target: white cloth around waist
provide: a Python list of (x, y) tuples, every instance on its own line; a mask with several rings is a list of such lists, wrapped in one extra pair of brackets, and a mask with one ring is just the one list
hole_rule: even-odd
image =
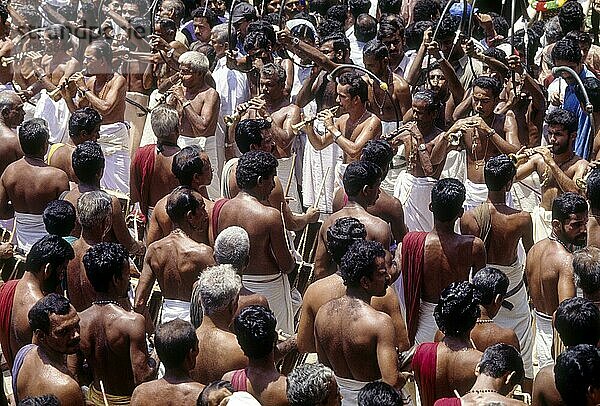
[(164, 299), (162, 306), (161, 317), (161, 323), (165, 323), (178, 318), (190, 322), (190, 302), (172, 299)]
[(358, 403), (358, 394), (361, 389), (370, 382), (357, 381), (353, 379), (340, 377), (334, 374), (339, 389), (342, 396), (342, 406), (356, 406)]
[(28, 252), (35, 243), (46, 235), (48, 234), (45, 228), (42, 214), (21, 213), (15, 211), (15, 234), (14, 238), (17, 246), (27, 252)]
[(421, 300), (419, 310), (419, 317), (415, 339), (415, 343), (418, 344), (426, 342), (433, 342), (438, 329), (434, 316), (434, 311), (437, 304)]
[(69, 137), (68, 130), (68, 125), (70, 116), (70, 112), (66, 102), (62, 98), (55, 102), (48, 94), (45, 88), (40, 93), (39, 99), (35, 106), (34, 115), (35, 118), (41, 118), (45, 119), (48, 125), (50, 136), (49, 141), (51, 144), (68, 142)]
[(291, 290), (288, 275), (279, 273), (281, 274), (257, 275), (242, 275), (242, 285), (255, 293), (264, 295), (267, 299), (270, 308), (273, 312), (277, 321), (277, 329), (280, 329), (289, 334), (294, 334), (294, 317), (292, 303)]
[(552, 351), (553, 335), (552, 316), (545, 314), (534, 309), (534, 314), (536, 326), (535, 342), (538, 361), (538, 366), (540, 369), (547, 365), (553, 364)]
[(400, 199), (404, 212), (404, 220), (407, 227), (410, 231), (424, 231), (428, 232), (432, 230), (434, 225), (433, 214), (429, 209), (429, 205), (431, 201), (431, 191), (436, 183), (436, 179), (429, 177), (415, 177), (407, 171), (402, 171), (397, 180), (394, 192), (394, 196)]
[(100, 137), (98, 141), (102, 148), (105, 157), (120, 151), (128, 151), (129, 147), (129, 131), (127, 125), (122, 122), (117, 122), (115, 123), (101, 125), (99, 133)]
[(549, 237), (552, 231), (552, 212), (547, 210), (540, 206), (536, 206), (531, 214), (532, 221), (533, 225), (533, 231), (534, 243), (538, 242)]

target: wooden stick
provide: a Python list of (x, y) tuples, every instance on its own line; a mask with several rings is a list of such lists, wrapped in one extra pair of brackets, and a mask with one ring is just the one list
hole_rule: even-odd
[(13, 244), (12, 243), (16, 230), (16, 219), (15, 217), (13, 224), (12, 232), (11, 233), (9, 237), (8, 242), (9, 244)]
[(105, 406), (109, 406), (109, 403), (108, 403), (104, 387), (102, 380), (99, 381), (102, 393)]
[(318, 195), (317, 200), (313, 205), (312, 207), (314, 208), (318, 208), (322, 194), (324, 188), (325, 182), (328, 176), (329, 172), (331, 168), (329, 167), (328, 167), (324, 177), (323, 178), (320, 186)]
[(284, 198), (288, 197), (292, 181), (292, 177), (294, 176), (295, 167), (295, 163), (297, 155), (294, 151), (292, 157), (292, 161), (290, 170), (289, 175), (286, 186)]

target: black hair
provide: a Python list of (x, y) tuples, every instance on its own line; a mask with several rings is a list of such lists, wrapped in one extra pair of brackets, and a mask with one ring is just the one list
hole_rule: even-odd
[(276, 175), (276, 170), (278, 163), (276, 158), (270, 153), (258, 150), (250, 151), (244, 154), (239, 158), (236, 171), (236, 181), (240, 190), (246, 190), (251, 189), (257, 186), (258, 178), (260, 177), (264, 178)]
[(381, 406), (402, 405), (403, 403), (402, 398), (396, 390), (390, 385), (382, 381), (375, 381), (367, 384), (358, 392), (358, 406)]
[(359, 73), (351, 71), (349, 72), (345, 72), (340, 75), (337, 82), (341, 85), (348, 85), (348, 92), (351, 98), (358, 96), (363, 103), (366, 103), (368, 99), (368, 86), (366, 82)]
[(509, 34), (509, 23), (505, 17), (494, 12), (487, 13), (492, 17), (492, 22), (494, 30), (497, 34), (507, 38)]
[(269, 23), (269, 24), (279, 26), (280, 21), (279, 17), (279, 13), (273, 12), (262, 16), (261, 21), (263, 21)]
[(66, 200), (53, 200), (48, 203), (42, 215), (44, 224), (47, 232), (61, 237), (65, 237), (69, 235), (75, 226), (76, 220), (76, 213), (74, 205)]
[[(460, 23), (460, 17), (451, 15), (447, 13), (442, 19), (439, 25), (437, 39), (440, 40), (447, 40), (455, 37), (456, 32), (459, 27)], [(437, 25), (439, 20), (434, 23)]]
[(489, 191), (500, 191), (511, 182), (516, 174), (516, 167), (508, 156), (504, 154), (490, 158), (485, 164), (484, 171), (485, 182)]
[(358, 220), (352, 217), (340, 217), (327, 230), (327, 250), (335, 263), (339, 266), (341, 263), (342, 258), (352, 244), (356, 241), (365, 239), (367, 234), (365, 226)]
[(44, 34), (50, 39), (55, 40), (59, 40), (62, 48), (67, 49), (71, 47), (70, 35), (68, 29), (64, 26), (60, 24), (53, 24), (45, 28)]
[(466, 191), (465, 187), (458, 179), (450, 178), (444, 178), (436, 182), (431, 192), (431, 209), (435, 219), (446, 222), (454, 219), (461, 213), (462, 207), (466, 197)]
[[(594, 109), (594, 112), (600, 112), (600, 80), (595, 77), (587, 77), (582, 80), (583, 86), (585, 90)], [(574, 87), (576, 97), (579, 101), (585, 105), (585, 99), (583, 90), (578, 86)]]
[(384, 258), (386, 254), (382, 244), (376, 241), (357, 240), (352, 244), (342, 258), (340, 267), (341, 275), (345, 285), (349, 287), (359, 287), (362, 277), (372, 278), (373, 274), (376, 270), (376, 258)]
[(197, 398), (196, 406), (207, 406), (212, 405), (211, 400), (211, 394), (214, 392), (219, 391), (224, 388), (230, 391), (230, 393), (234, 393), (235, 391), (234, 387), (232, 386), (231, 382), (222, 380), (218, 380), (210, 383), (206, 386), (204, 388), (199, 395), (198, 400)]
[(509, 65), (508, 64), (506, 57), (506, 52), (499, 48), (493, 47), (489, 47), (483, 51), (483, 55), (493, 58), (502, 63), (505, 65)]
[(490, 266), (487, 266), (476, 272), (471, 281), (473, 286), (478, 292), (480, 301), (482, 305), (491, 305), (495, 300), (498, 294), (499, 296), (504, 297), (508, 290), (509, 284), (509, 280), (505, 273), (498, 269)]
[(380, 139), (378, 140), (369, 140), (363, 148), (360, 160), (371, 162), (375, 164), (384, 172), (387, 170), (395, 154), (393, 149), (387, 140)]
[(167, 18), (157, 18), (155, 22), (155, 25), (157, 25), (161, 27), (161, 31), (165, 30), (164, 31), (163, 34), (165, 34), (169, 32), (173, 33), (177, 31), (177, 26), (174, 20)]
[(491, 90), (494, 98), (498, 98), (502, 90), (502, 85), (499, 80), (494, 77), (486, 76), (479, 76), (473, 81), (472, 85), (473, 89), (476, 87), (487, 90)]
[(348, 8), (352, 15), (355, 20), (359, 15), (369, 13), (371, 6), (370, 0), (348, 0)]
[(103, 59), (108, 66), (112, 66), (112, 62), (113, 56), (112, 49), (110, 45), (107, 41), (103, 40), (94, 40), (87, 46), (96, 49), (96, 54), (99, 58)]
[(340, 32), (338, 32), (321, 39), (321, 44), (331, 41), (332, 43), (333, 49), (336, 53), (341, 51), (344, 55), (350, 52), (350, 44), (348, 39), (345, 35)]
[(588, 211), (588, 206), (586, 200), (578, 194), (571, 192), (566, 192), (555, 198), (552, 204), (552, 219), (558, 219), (561, 223), (568, 219), (573, 214), (583, 213)]
[(302, 40), (308, 39), (310, 42), (314, 43), (315, 41), (315, 33), (311, 27), (305, 24), (300, 24), (295, 26), (294, 26), (291, 31), (291, 32), (293, 36)]
[(434, 317), (438, 327), (446, 336), (460, 336), (468, 333), (473, 329), (480, 314), (479, 304), (480, 304), (478, 293), (472, 284), (466, 281), (452, 283), (441, 292), (440, 299), (435, 307), (434, 313)]
[(355, 36), (358, 41), (363, 42), (367, 42), (371, 40), (376, 38), (377, 32), (377, 20), (373, 17), (368, 14), (361, 14), (355, 19), (354, 30)]
[(182, 149), (174, 156), (172, 163), (171, 170), (174, 176), (177, 178), (181, 185), (187, 186), (191, 186), (194, 175), (203, 173), (205, 164), (200, 155), (202, 151), (200, 147), (196, 145), (192, 146), (189, 146)]
[(405, 30), (405, 40), (407, 48), (413, 50), (417, 50), (420, 46), (423, 40), (424, 32), (429, 28), (433, 28), (433, 22), (429, 21), (417, 21), (407, 26)]
[(60, 406), (60, 401), (55, 395), (51, 394), (45, 394), (47, 395), (42, 395), (34, 397), (27, 397), (18, 401), (17, 406)]
[(386, 13), (395, 14), (400, 14), (402, 2), (401, 0), (379, 0), (378, 3), (379, 9), (381, 13), (382, 14)]
[(274, 44), (269, 39), (266, 34), (262, 31), (249, 31), (245, 39), (243, 45), (245, 50), (248, 51), (255, 49), (259, 49), (266, 50)]
[(563, 127), (569, 134), (576, 133), (578, 129), (578, 119), (576, 115), (572, 112), (568, 110), (560, 108), (558, 108), (548, 113), (545, 120), (548, 125), (562, 125)]
[(349, 164), (344, 172), (343, 179), (344, 190), (348, 196), (357, 196), (362, 191), (365, 186), (374, 187), (377, 182), (381, 180), (382, 172), (380, 168), (374, 163), (367, 161), (356, 161)]
[(98, 125), (102, 123), (102, 118), (98, 111), (91, 107), (84, 107), (73, 112), (69, 119), (69, 134), (72, 139), (80, 137), (82, 132), (86, 132), (88, 134), (92, 133)]
[(377, 39), (373, 39), (365, 44), (363, 51), (363, 57), (367, 56), (376, 58), (381, 61), (383, 58), (389, 58), (389, 51), (386, 45), (381, 41)]
[(574, 272), (575, 285), (582, 290), (585, 295), (592, 295), (600, 290), (600, 248), (589, 246), (575, 252), (573, 255), (573, 259), (572, 263)]
[(242, 309), (238, 316), (235, 317), (233, 324), (234, 329), (238, 342), (244, 353), (250, 359), (261, 359), (269, 355), (273, 350), (278, 337), (276, 330), (276, 326), (277, 322), (272, 311), (262, 306), (256, 305), (252, 305)]
[(185, 359), (188, 355), (198, 344), (198, 340), (194, 328), (190, 322), (177, 318), (166, 323), (160, 325), (156, 328), (154, 341), (157, 354), (161, 362), (169, 369), (181, 367)]
[(327, 10), (326, 15), (326, 19), (330, 20), (334, 20), (338, 22), (343, 26), (345, 22), (347, 15), (348, 7), (344, 5), (339, 4), (331, 7)]
[(128, 252), (122, 244), (103, 242), (90, 247), (85, 254), (82, 261), (85, 269), (86, 275), (95, 291), (101, 293), (107, 293), (113, 278), (121, 279), (123, 274), (123, 267), (128, 266), (129, 262)]
[(72, 168), (79, 181), (85, 183), (92, 183), (95, 179), (97, 174), (105, 168), (105, 158), (101, 147), (96, 141), (86, 141), (74, 147), (75, 149), (72, 154)]
[(417, 0), (414, 5), (413, 12), (413, 20), (415, 23), (424, 21), (428, 22), (432, 22), (435, 17), (441, 15), (441, 10), (440, 5), (437, 1), (433, 0)]
[(139, 16), (131, 18), (129, 22), (134, 29), (141, 38), (145, 38), (152, 33), (151, 20), (144, 17)]
[(317, 28), (318, 35), (321, 39), (321, 43), (326, 42), (326, 38), (331, 36), (335, 34), (339, 34), (343, 35), (343, 27), (340, 22), (333, 19), (326, 19), (321, 22)]
[(556, 387), (566, 406), (579, 406), (587, 404), (587, 396), (591, 387), (600, 389), (600, 351), (595, 345), (585, 344), (581, 344), (568, 348), (558, 356), (554, 367), (555, 381)]
[(74, 258), (74, 251), (70, 244), (61, 237), (54, 235), (46, 235), (34, 244), (27, 255), (26, 262), (26, 270), (35, 274), (44, 271), (45, 266), (49, 265), (50, 269), (55, 271), (59, 266), (63, 265), (68, 261)]
[(583, 28), (585, 17), (582, 5), (575, 1), (567, 1), (559, 10), (558, 14), (558, 18), (563, 34), (566, 34), (571, 31), (576, 30), (580, 30)]
[(586, 194), (590, 204), (590, 207), (595, 208), (600, 208), (600, 168), (595, 168), (589, 172), (586, 183), (587, 185)]
[(196, 213), (200, 206), (200, 203), (194, 194), (192, 189), (186, 186), (179, 186), (172, 191), (167, 200), (166, 207), (166, 212), (173, 223), (177, 225), (181, 224), (185, 219), (188, 212)]
[(571, 39), (564, 38), (556, 42), (552, 50), (551, 54), (554, 65), (558, 66), (558, 61), (565, 61), (579, 64), (583, 61), (583, 56), (578, 42)]
[(498, 343), (486, 348), (479, 363), (479, 373), (497, 379), (513, 372), (515, 374), (511, 377), (510, 384), (515, 385), (521, 382), (524, 376), (524, 367), (522, 358), (519, 352), (511, 345), (503, 343)]
[(29, 311), (28, 316), (29, 325), (32, 331), (40, 330), (49, 335), (51, 326), (50, 319), (50, 314), (66, 315), (70, 312), (71, 308), (69, 299), (56, 293), (50, 293), (37, 301)]
[[(259, 20), (249, 23), (248, 28), (248, 33), (253, 32), (260, 32), (265, 35), (271, 45), (275, 44), (277, 41), (275, 31), (272, 23), (264, 20)], [(263, 48), (265, 47), (260, 47)]]
[(38, 154), (45, 151), (45, 146), (49, 138), (49, 131), (47, 122), (42, 118), (33, 118), (22, 123), (18, 130), (18, 137), (22, 151), (26, 154)]
[[(2, 22), (6, 22), (8, 18), (9, 15), (6, 4), (4, 3), (0, 3), (0, 19)], [(31, 21), (28, 22), (32, 23)]]
[(201, 6), (192, 11), (192, 18), (206, 18), (208, 25), (212, 28), (220, 23), (218, 16), (214, 13), (210, 7)]
[(414, 94), (412, 98), (413, 102), (416, 101), (423, 101), (427, 103), (427, 110), (429, 113), (439, 111), (443, 107), (436, 92), (430, 89), (423, 89), (418, 91)]
[(394, 35), (398, 32), (402, 37), (404, 34), (404, 30), (399, 27), (398, 24), (389, 22), (380, 22), (379, 27), (377, 33), (377, 39), (382, 41), (386, 38)]
[(555, 313), (554, 326), (559, 334), (562, 341), (565, 346), (573, 346), (579, 344), (589, 344), (596, 345), (600, 339), (600, 309), (590, 300), (578, 297), (574, 297), (565, 300), (560, 303)]

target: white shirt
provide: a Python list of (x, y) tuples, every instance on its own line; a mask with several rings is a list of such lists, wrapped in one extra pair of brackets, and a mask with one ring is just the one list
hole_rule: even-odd
[(246, 74), (238, 71), (229, 69), (226, 65), (226, 57), (222, 57), (217, 62), (214, 70), (212, 74), (216, 84), (216, 90), (219, 94), (221, 103), (220, 108), (220, 117), (232, 114), (237, 106), (250, 98), (250, 91), (247, 79)]
[(349, 41), (350, 47), (350, 58), (353, 63), (359, 66), (364, 67), (363, 56), (363, 50), (365, 43), (363, 42), (359, 42), (356, 38), (354, 31), (354, 26), (350, 26), (346, 31), (345, 34)]

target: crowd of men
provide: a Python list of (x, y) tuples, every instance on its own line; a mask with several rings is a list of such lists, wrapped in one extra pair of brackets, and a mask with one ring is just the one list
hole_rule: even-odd
[(421, 0), (164, 0), (11, 0), (0, 2), (0, 228), (0, 339), (4, 379), (0, 405), (423, 405), (598, 405), (600, 394), (600, 48), (586, 26), (588, 10), (597, 26), (597, 6), (575, 0), (518, 2)]

